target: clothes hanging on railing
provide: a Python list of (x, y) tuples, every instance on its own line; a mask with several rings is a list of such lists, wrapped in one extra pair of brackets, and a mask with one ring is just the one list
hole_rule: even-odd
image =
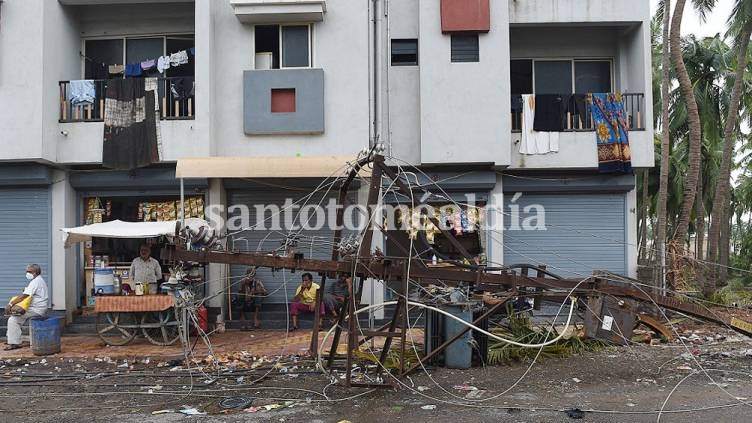
[(603, 173), (631, 173), (631, 154), (628, 137), (628, 121), (622, 100), (621, 94), (604, 93), (588, 94), (588, 103), (590, 107), (596, 135), (599, 171)]
[(534, 131), (545, 132), (560, 132), (564, 130), (564, 124), (563, 113), (565, 105), (564, 97), (559, 94), (541, 94), (535, 96), (535, 120), (533, 125)]
[(164, 156), (162, 140), (161, 134), (160, 113), (160, 105), (158, 89), (158, 78), (154, 77), (149, 78), (145, 78), (145, 90), (148, 92), (153, 92), (154, 97), (155, 127), (158, 156), (160, 159)]
[(108, 79), (105, 102), (103, 148), (103, 166), (121, 170), (130, 170), (158, 162), (160, 158), (158, 150), (156, 128), (158, 118), (155, 113), (155, 91), (146, 91), (145, 86), (145, 80), (142, 78)]
[(125, 71), (125, 76), (128, 77), (138, 77), (142, 75), (143, 73), (140, 63), (129, 63), (131, 64), (126, 64)]
[(94, 80), (71, 80), (68, 85), (68, 99), (71, 103), (72, 106), (81, 106), (94, 103), (96, 98), (96, 90)]
[(587, 104), (587, 94), (572, 94), (565, 96), (566, 100), (565, 111), (567, 118), (572, 120), (568, 123), (572, 126), (567, 129), (576, 129), (587, 128), (589, 124), (587, 120), (588, 115), (587, 110), (589, 107)]
[(148, 60), (142, 61), (140, 64), (141, 68), (143, 71), (147, 71), (155, 67), (156, 65), (156, 59), (150, 59)]
[(559, 151), (559, 132), (537, 131), (533, 125), (536, 120), (537, 108), (536, 106), (538, 98), (533, 95), (522, 95), (523, 104), (522, 131), (519, 151), (522, 154), (532, 155), (537, 154), (545, 154)]
[(125, 69), (125, 65), (109, 65), (108, 67), (108, 71), (109, 75), (114, 75), (123, 74)]

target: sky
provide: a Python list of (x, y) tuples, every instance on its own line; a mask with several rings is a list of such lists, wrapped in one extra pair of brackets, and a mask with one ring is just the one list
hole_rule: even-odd
[[(725, 34), (726, 26), (726, 21), (731, 12), (733, 6), (734, 0), (718, 0), (712, 13), (708, 15), (705, 23), (700, 22), (699, 16), (695, 12), (689, 0), (686, 5), (682, 22), (682, 35), (684, 35), (692, 33), (699, 37), (708, 36), (713, 36), (717, 33)], [(653, 14), (657, 8), (658, 0), (650, 0), (651, 8)], [(671, 1), (672, 11), (675, 1)]]

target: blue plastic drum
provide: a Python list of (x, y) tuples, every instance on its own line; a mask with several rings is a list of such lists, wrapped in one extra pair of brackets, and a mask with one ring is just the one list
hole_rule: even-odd
[(45, 317), (47, 318), (34, 319), (30, 320), (30, 327), (31, 349), (33, 354), (39, 356), (55, 354), (61, 352), (61, 333), (60, 326), (61, 318), (57, 317)]

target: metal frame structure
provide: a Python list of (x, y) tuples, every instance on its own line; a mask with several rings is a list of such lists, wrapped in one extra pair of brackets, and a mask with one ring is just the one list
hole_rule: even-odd
[[(382, 188), (382, 178), (389, 178), (401, 194), (411, 199), (412, 209), (421, 204), (416, 198), (422, 198), (385, 164), (383, 156), (371, 153), (352, 166), (340, 188), (338, 205), (344, 203), (350, 184), (364, 167), (373, 166), (368, 196), (369, 221), (361, 236), (356, 255), (342, 255), (337, 246), (342, 240), (343, 207), (338, 208), (331, 260), (306, 259), (302, 253), (287, 256), (227, 251), (186, 249), (180, 244), (163, 249), (162, 259), (167, 262), (219, 263), (316, 272), (323, 276), (314, 312), (317, 317), (327, 277), (332, 278), (345, 274), (352, 275), (351, 293), (345, 306), (346, 313), (340, 313), (327, 361), (331, 370), (341, 335), (346, 331), (347, 343), (345, 386), (392, 386), (388, 384), (355, 383), (352, 379), (354, 351), (373, 337), (386, 337), (380, 356), (380, 375), (395, 337), (400, 337), (399, 363), (399, 376), (404, 376), (444, 350), (468, 331), (469, 327), (459, 334), (445, 342), (417, 363), (405, 368), (405, 345), (408, 320), (407, 288), (410, 280), (424, 286), (441, 281), (444, 285), (461, 284), (472, 289), (478, 287), (491, 288), (501, 300), (475, 321), (479, 321), (498, 310), (508, 300), (519, 295), (536, 298), (536, 304), (543, 298), (565, 302), (571, 295), (581, 299), (605, 297), (615, 299), (616, 309), (609, 312), (636, 315), (637, 311), (628, 305), (635, 301), (684, 313), (726, 326), (752, 337), (752, 324), (730, 316), (721, 316), (702, 306), (678, 298), (660, 294), (658, 289), (639, 288), (641, 282), (605, 272), (596, 272), (588, 280), (562, 279), (542, 267), (524, 264), (492, 268), (481, 265), (471, 265), (457, 261), (453, 267), (433, 267), (411, 257), (410, 252), (392, 240), (404, 257), (389, 257), (372, 253), (371, 248), (374, 230), (386, 231), (379, 224), (373, 221)], [(377, 330), (359, 330), (357, 323), (357, 306), (360, 302), (364, 277), (402, 284), (404, 290), (388, 323)], [(473, 258), (451, 233), (442, 227), (436, 218), (428, 217), (462, 256), (472, 264)], [(310, 350), (316, 356), (319, 348), (319, 318), (314, 318)], [(633, 328), (621, 328), (622, 336), (628, 339)], [(535, 270), (535, 276), (529, 276), (530, 270)]]

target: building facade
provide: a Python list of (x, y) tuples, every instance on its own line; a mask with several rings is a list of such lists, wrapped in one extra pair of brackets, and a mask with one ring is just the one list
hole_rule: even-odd
[[(234, 216), (231, 206), (284, 208), (287, 200), (323, 203), (336, 196), (330, 178), (332, 163), (377, 143), (384, 146), (389, 165), (409, 172), (453, 199), (472, 194), (492, 211), (486, 218), (509, 228), (534, 205), (546, 210), (545, 230), (489, 231), (479, 243), (489, 263), (534, 263), (567, 277), (586, 276), (599, 268), (635, 276), (637, 267), (635, 173), (600, 173), (594, 118), (575, 101), (590, 93), (623, 93), (633, 169), (653, 167), (653, 147), (649, 2), (550, 0), (203, 0), (188, 1), (100, 0), (5, 0), (0, 6), (0, 210), (4, 241), (0, 243), (0, 296), (8, 297), (23, 285), (23, 265), (38, 261), (51, 285), (52, 308), (70, 312), (88, 303), (87, 269), (93, 255), (111, 255), (110, 262), (125, 262), (134, 245), (98, 243), (65, 249), (59, 229), (102, 219), (138, 220), (170, 217), (181, 190), (175, 165), (188, 158), (213, 158), (218, 160), (249, 159), (247, 173), (231, 178), (221, 171), (183, 180), (193, 208), (221, 204), (225, 220)], [(145, 63), (138, 77), (157, 77), (155, 96), (161, 139), (160, 161), (147, 167), (116, 171), (103, 166), (103, 138), (108, 80), (122, 78), (120, 66)], [(529, 153), (521, 103), (532, 96), (541, 102), (553, 95), (572, 102), (574, 108), (560, 108), (557, 151)], [(235, 249), (270, 252), (290, 237), (260, 223), (271, 215), (263, 211), (243, 224), (255, 230), (234, 232), (227, 243)], [(260, 272), (274, 303), (285, 303), (298, 282), (298, 275)], [(321, 259), (331, 254), (328, 228), (300, 232), (301, 250)], [(207, 295), (219, 292), (238, 279), (244, 269), (213, 265), (208, 269)], [(149, 61), (184, 51), (188, 57), (167, 69), (150, 67)], [(90, 98), (78, 101), (82, 80), (94, 82)], [(349, 203), (365, 203), (365, 183), (351, 193)], [(231, 313), (228, 296), (216, 296), (210, 303)], [(374, 302), (385, 295), (381, 285), (365, 292)], [(374, 245), (389, 251), (386, 239), (376, 236)], [(271, 159), (282, 159), (282, 166), (265, 166)]]

